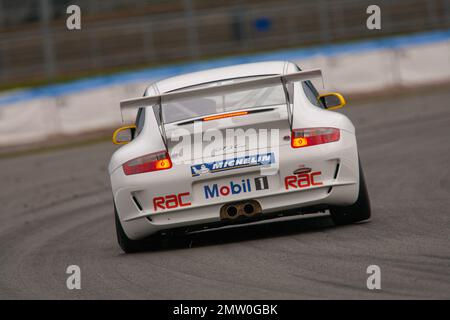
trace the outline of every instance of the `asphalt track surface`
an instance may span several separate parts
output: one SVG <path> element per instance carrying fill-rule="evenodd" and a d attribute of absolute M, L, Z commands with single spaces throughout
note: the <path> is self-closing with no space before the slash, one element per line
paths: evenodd
<path fill-rule="evenodd" d="M 115 147 L 106 143 L 0 160 L 0 298 L 5 299 L 78 299 L 82 298 L 207 299 L 270 299 L 357 298 L 368 299 L 391 298 L 450 298 L 450 90 L 438 90 L 354 104 L 342 111 L 350 116 L 357 129 L 359 148 L 372 203 L 373 217 L 370 222 L 335 228 L 328 216 L 281 221 L 217 230 L 165 241 L 160 250 L 125 255 L 116 243 L 109 179 L 106 170 L 108 160 Z M 66 267 L 77 264 L 81 269 L 81 290 L 68 290 L 66 286 Z M 368 290 L 366 286 L 368 265 L 378 265 L 381 269 L 381 290 Z"/>

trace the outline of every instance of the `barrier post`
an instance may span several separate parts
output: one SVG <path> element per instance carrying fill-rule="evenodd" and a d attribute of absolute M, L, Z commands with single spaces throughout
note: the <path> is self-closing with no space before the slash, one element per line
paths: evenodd
<path fill-rule="evenodd" d="M 55 60 L 55 56 L 53 39 L 52 34 L 50 27 L 50 21 L 52 14 L 52 6 L 51 1 L 47 0 L 40 0 L 40 22 L 42 45 L 44 60 L 45 74 L 47 78 L 52 78 L 56 75 Z"/>
<path fill-rule="evenodd" d="M 191 58 L 198 58 L 200 55 L 199 43 L 198 36 L 198 32 L 193 7 L 192 0 L 183 0 L 183 4 L 185 12 L 185 18 L 187 26 L 186 30 L 187 34 L 187 39 L 188 43 L 189 51 Z"/>

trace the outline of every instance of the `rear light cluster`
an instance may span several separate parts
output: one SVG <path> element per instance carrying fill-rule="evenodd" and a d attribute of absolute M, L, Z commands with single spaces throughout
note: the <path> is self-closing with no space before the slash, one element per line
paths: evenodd
<path fill-rule="evenodd" d="M 172 163 L 169 154 L 165 151 L 149 154 L 131 160 L 123 164 L 123 168 L 125 175 L 130 175 L 149 172 L 169 169 L 172 167 Z"/>
<path fill-rule="evenodd" d="M 293 129 L 291 137 L 291 146 L 294 148 L 298 148 L 311 146 L 333 142 L 340 140 L 340 133 L 339 129 L 333 128 L 307 128 L 305 129 Z"/>

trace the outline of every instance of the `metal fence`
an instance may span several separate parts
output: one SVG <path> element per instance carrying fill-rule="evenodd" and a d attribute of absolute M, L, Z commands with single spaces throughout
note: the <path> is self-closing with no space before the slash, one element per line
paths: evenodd
<path fill-rule="evenodd" d="M 82 30 L 66 30 L 64 6 L 53 7 L 51 0 L 28 0 L 37 11 L 39 22 L 11 30 L 0 32 L 0 84 L 36 79 L 50 79 L 152 64 L 169 63 L 178 61 L 291 47 L 297 47 L 432 30 L 450 28 L 450 0 L 416 0 L 376 1 L 381 10 L 381 30 L 368 30 L 366 26 L 367 8 L 373 1 L 342 0 L 338 1 L 325 0 L 309 1 L 264 1 L 240 2 L 207 9 L 198 9 L 197 3 L 187 0 L 181 2 L 181 12 L 159 14 L 151 13 L 131 16 L 125 14 L 107 19 L 97 19 L 90 14 L 88 19 L 83 18 L 83 4 L 80 5 L 82 13 Z M 1 5 L 6 0 L 0 0 L 0 17 L 5 16 L 5 11 Z M 54 15 L 62 18 L 53 20 Z"/>

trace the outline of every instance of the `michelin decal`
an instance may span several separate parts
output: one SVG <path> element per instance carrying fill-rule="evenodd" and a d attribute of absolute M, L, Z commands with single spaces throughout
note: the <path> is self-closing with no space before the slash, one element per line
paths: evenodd
<path fill-rule="evenodd" d="M 249 156 L 240 157 L 218 161 L 200 164 L 195 165 L 191 166 L 191 172 L 193 177 L 198 176 L 205 174 L 218 172 L 228 170 L 253 166 L 269 165 L 275 162 L 275 158 L 273 153 L 268 153 L 266 154 L 261 154 Z"/>

